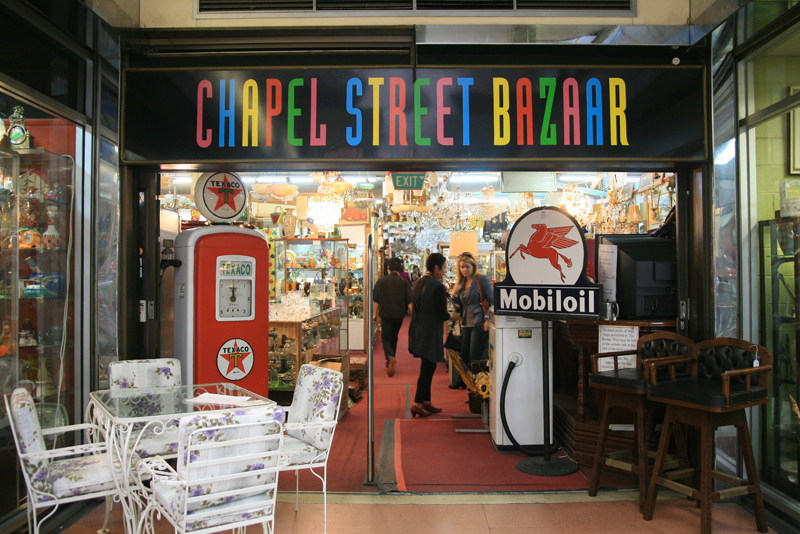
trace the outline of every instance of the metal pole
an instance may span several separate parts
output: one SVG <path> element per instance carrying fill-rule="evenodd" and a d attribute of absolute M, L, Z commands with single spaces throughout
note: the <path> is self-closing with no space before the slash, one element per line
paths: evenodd
<path fill-rule="evenodd" d="M 367 332 L 367 345 L 366 349 L 367 357 L 367 385 L 368 407 L 368 440 L 367 463 L 367 472 L 365 484 L 374 484 L 375 462 L 374 453 L 374 382 L 373 361 L 374 329 L 372 283 L 373 236 L 371 232 L 367 238 L 367 248 L 364 259 L 365 325 Z"/>
<path fill-rule="evenodd" d="M 543 458 L 545 462 L 550 462 L 550 446 L 551 442 L 550 423 L 550 414 L 551 410 L 550 399 L 550 380 L 549 357 L 549 320 L 542 320 L 542 358 L 543 389 L 543 417 L 544 427 L 543 431 L 544 437 L 544 453 Z"/>

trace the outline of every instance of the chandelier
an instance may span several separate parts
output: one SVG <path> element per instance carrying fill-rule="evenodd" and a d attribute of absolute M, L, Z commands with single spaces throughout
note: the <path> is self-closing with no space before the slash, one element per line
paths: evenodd
<path fill-rule="evenodd" d="M 470 217 L 475 217 L 467 208 L 467 204 L 464 203 L 464 196 L 457 185 L 455 191 L 451 193 L 446 187 L 442 187 L 432 209 L 428 214 L 431 222 L 440 229 L 459 231 L 467 229 L 469 226 Z"/>
<path fill-rule="evenodd" d="M 535 207 L 541 206 L 541 201 L 534 198 L 533 192 L 525 192 L 521 199 L 515 201 L 513 206 L 509 211 L 507 218 L 510 225 L 512 225 L 523 215 Z"/>
<path fill-rule="evenodd" d="M 625 203 L 621 189 L 615 188 L 608 192 L 608 199 L 606 203 L 598 203 L 594 205 L 593 220 L 594 221 L 595 233 L 616 234 L 632 234 L 638 232 L 639 223 L 643 222 L 638 205 Z"/>
<path fill-rule="evenodd" d="M 503 205 L 494 201 L 495 195 L 494 187 L 490 185 L 487 185 L 480 190 L 481 200 L 471 206 L 471 213 L 480 219 L 485 220 L 495 217 L 505 211 L 506 206 Z"/>
<path fill-rule="evenodd" d="M 592 214 L 589 210 L 585 195 L 581 192 L 577 191 L 577 184 L 564 190 L 560 201 L 560 207 L 569 213 L 572 217 L 576 219 L 581 226 L 586 226 L 592 219 Z"/>
<path fill-rule="evenodd" d="M 317 192 L 309 197 L 307 203 L 307 208 L 309 216 L 313 220 L 319 231 L 326 232 L 330 232 L 334 230 L 334 226 L 339 222 L 344 204 L 344 199 L 334 191 L 327 175 L 326 178 L 319 186 Z"/>
<path fill-rule="evenodd" d="M 336 179 L 330 182 L 330 186 L 337 195 L 343 195 L 352 189 L 353 185 L 352 183 L 346 181 L 337 173 Z"/>
<path fill-rule="evenodd" d="M 285 202 L 294 199 L 298 194 L 298 185 L 287 183 L 273 183 L 268 185 L 268 189 L 273 198 Z"/>

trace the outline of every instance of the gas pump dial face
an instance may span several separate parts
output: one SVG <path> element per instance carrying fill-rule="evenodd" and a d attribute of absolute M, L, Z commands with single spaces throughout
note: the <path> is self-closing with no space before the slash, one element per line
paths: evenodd
<path fill-rule="evenodd" d="M 217 257 L 216 281 L 217 289 L 216 302 L 217 306 L 215 318 L 219 321 L 247 321 L 255 319 L 255 278 L 256 266 L 255 259 L 247 256 L 233 255 L 226 255 Z"/>
<path fill-rule="evenodd" d="M 222 318 L 229 318 L 250 317 L 252 314 L 252 280 L 246 279 L 230 279 L 219 281 L 219 316 Z"/>

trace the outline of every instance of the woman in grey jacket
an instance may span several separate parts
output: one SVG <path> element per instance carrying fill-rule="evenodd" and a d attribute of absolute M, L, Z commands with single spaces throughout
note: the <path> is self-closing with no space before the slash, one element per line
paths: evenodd
<path fill-rule="evenodd" d="M 437 363 L 443 361 L 443 321 L 458 319 L 459 314 L 447 312 L 447 291 L 441 280 L 445 271 L 446 258 L 441 253 L 431 253 L 426 262 L 426 274 L 416 281 L 413 288 L 412 315 L 409 331 L 409 352 L 421 359 L 420 373 L 418 379 L 414 402 L 410 410 L 413 417 L 427 417 L 442 410 L 431 404 L 431 383 Z"/>
<path fill-rule="evenodd" d="M 452 291 L 453 301 L 457 311 L 459 311 L 462 324 L 461 333 L 462 346 L 459 354 L 468 370 L 470 362 L 483 359 L 488 343 L 488 334 L 489 328 L 488 317 L 484 315 L 481 304 L 481 291 L 490 305 L 493 305 L 493 288 L 488 277 L 479 273 L 477 263 L 471 253 L 464 253 L 459 255 L 457 281 Z M 449 386 L 452 389 L 467 388 L 459 376 L 458 382 Z"/>

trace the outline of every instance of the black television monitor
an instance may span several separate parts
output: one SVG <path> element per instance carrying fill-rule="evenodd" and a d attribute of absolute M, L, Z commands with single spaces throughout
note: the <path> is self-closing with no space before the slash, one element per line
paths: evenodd
<path fill-rule="evenodd" d="M 677 253 L 675 240 L 645 235 L 607 234 L 596 236 L 596 252 L 595 265 L 598 266 L 597 256 L 601 244 L 612 244 L 617 246 L 617 299 L 620 319 L 674 319 L 678 314 L 677 291 Z"/>

